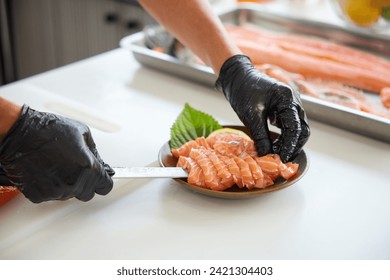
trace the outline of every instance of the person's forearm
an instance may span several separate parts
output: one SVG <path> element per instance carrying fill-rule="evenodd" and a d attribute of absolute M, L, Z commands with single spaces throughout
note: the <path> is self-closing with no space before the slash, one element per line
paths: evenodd
<path fill-rule="evenodd" d="M 0 141 L 1 141 L 15 122 L 19 117 L 21 112 L 22 107 L 5 99 L 1 97 L 0 98 Z"/>
<path fill-rule="evenodd" d="M 223 63 L 230 57 L 242 53 L 229 37 L 217 15 L 213 12 L 212 8 L 207 0 L 139 0 L 140 4 L 161 24 L 184 45 L 186 46 L 206 64 L 212 67 L 215 73 L 218 74 Z"/>

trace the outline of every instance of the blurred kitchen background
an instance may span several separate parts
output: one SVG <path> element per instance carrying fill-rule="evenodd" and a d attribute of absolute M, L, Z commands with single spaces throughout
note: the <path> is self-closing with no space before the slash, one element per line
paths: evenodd
<path fill-rule="evenodd" d="M 125 36 L 141 30 L 144 26 L 152 21 L 151 17 L 143 10 L 135 0 L 0 0 L 0 84 L 4 84 L 98 54 L 118 47 L 119 40 Z"/>
<path fill-rule="evenodd" d="M 104 52 L 118 47 L 121 38 L 142 30 L 144 26 L 155 21 L 140 7 L 136 0 L 0 0 L 0 85 L 8 83 Z M 215 8 L 237 4 L 237 2 L 256 2 L 252 5 L 258 5 L 274 12 L 308 18 L 313 20 L 327 22 L 336 22 L 340 20 L 332 6 L 331 0 L 209 0 Z M 390 0 L 377 0 L 381 2 L 389 2 Z M 322 16 L 318 17 L 319 8 Z M 301 9 L 304 4 L 306 9 Z M 318 16 L 313 18 L 313 14 Z"/>

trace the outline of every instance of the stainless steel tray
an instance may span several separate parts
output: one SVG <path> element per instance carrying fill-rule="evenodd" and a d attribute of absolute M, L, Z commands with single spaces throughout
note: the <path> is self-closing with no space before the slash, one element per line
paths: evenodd
<path fill-rule="evenodd" d="M 367 33 L 362 31 L 352 30 L 345 29 L 341 27 L 289 17 L 277 15 L 264 11 L 251 8 L 243 8 L 239 7 L 222 12 L 220 16 L 223 22 L 237 24 L 248 22 L 273 30 L 291 33 L 302 34 L 308 34 L 329 39 L 336 42 L 362 49 L 372 52 L 386 58 L 390 58 L 390 37 L 384 35 Z M 301 98 L 309 119 L 320 121 L 334 126 L 379 140 L 390 143 L 390 119 L 384 118 L 367 113 L 352 109 L 308 96 L 302 94 Z M 120 46 L 129 50 L 140 63 L 151 68 L 209 86 L 213 87 L 217 77 L 210 68 L 202 65 L 188 63 L 166 54 L 151 50 L 145 47 L 143 40 L 145 35 L 141 32 L 123 38 L 120 42 Z M 376 102 L 380 102 L 378 96 L 370 94 L 370 98 Z"/>

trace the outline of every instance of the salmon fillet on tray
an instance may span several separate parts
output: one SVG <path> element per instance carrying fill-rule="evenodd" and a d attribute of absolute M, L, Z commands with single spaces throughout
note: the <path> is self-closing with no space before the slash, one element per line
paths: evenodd
<path fill-rule="evenodd" d="M 236 8 L 230 9 L 220 14 L 227 30 L 244 53 L 249 56 L 259 70 L 300 91 L 303 104 L 309 118 L 389 143 L 390 137 L 390 34 L 378 34 L 368 31 L 348 29 L 338 26 L 278 15 L 253 8 L 255 5 L 241 5 Z M 171 74 L 213 87 L 217 76 L 187 49 L 167 36 L 159 26 L 121 39 L 120 46 L 130 50 L 136 59 L 142 64 Z M 172 41 L 175 45 L 176 52 L 172 51 Z"/>

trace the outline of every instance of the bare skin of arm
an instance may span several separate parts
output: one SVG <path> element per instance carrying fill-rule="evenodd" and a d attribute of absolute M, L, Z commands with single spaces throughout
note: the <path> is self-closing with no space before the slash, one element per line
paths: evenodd
<path fill-rule="evenodd" d="M 210 66 L 214 71 L 218 75 L 222 65 L 229 57 L 241 53 L 240 49 L 232 42 L 224 28 L 222 23 L 215 13 L 207 0 L 140 0 L 139 3 L 161 24 L 184 45 L 186 46 L 206 64 Z"/>
<path fill-rule="evenodd" d="M 19 117 L 21 112 L 22 107 L 5 99 L 1 97 L 0 98 L 0 142 L 12 126 Z"/>

